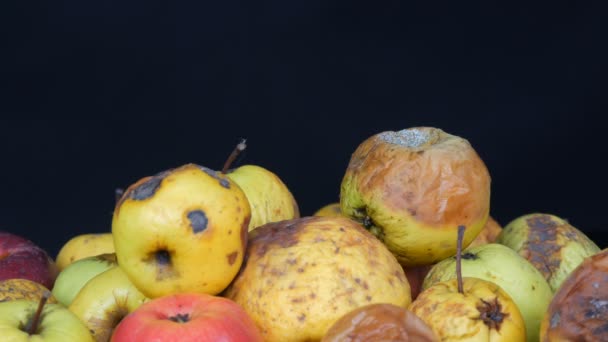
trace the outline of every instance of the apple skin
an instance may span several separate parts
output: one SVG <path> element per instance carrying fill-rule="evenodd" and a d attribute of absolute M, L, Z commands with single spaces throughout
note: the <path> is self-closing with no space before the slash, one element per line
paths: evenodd
<path fill-rule="evenodd" d="M 69 306 L 73 300 L 89 280 L 112 267 L 117 265 L 115 253 L 108 253 L 77 260 L 69 265 L 60 272 L 56 279 L 52 292 L 59 302 L 65 306 Z"/>
<path fill-rule="evenodd" d="M 36 334 L 30 335 L 21 329 L 31 318 L 38 306 L 38 301 L 22 299 L 0 303 L 0 337 L 3 342 L 95 342 L 89 331 L 80 320 L 65 307 L 60 304 L 45 304 L 41 316 Z"/>
<path fill-rule="evenodd" d="M 75 236 L 68 240 L 62 247 L 56 257 L 55 262 L 60 272 L 70 264 L 78 260 L 85 258 L 102 254 L 107 254 L 114 253 L 114 243 L 112 233 L 90 233 Z"/>
<path fill-rule="evenodd" d="M 31 280 L 40 283 L 48 289 L 52 288 L 58 273 L 57 267 L 46 251 L 28 239 L 12 233 L 0 231 L 0 280 L 19 278 Z"/>
<path fill-rule="evenodd" d="M 124 318 L 115 329 L 110 342 L 128 342 L 145 341 L 182 342 L 231 341 L 235 342 L 244 341 L 256 342 L 263 341 L 261 334 L 253 321 L 239 305 L 226 298 L 199 293 L 182 293 L 156 298 L 144 304 Z"/>
<path fill-rule="evenodd" d="M 45 292 L 50 290 L 41 284 L 27 279 L 22 279 L 16 278 L 14 279 L 9 279 L 0 281 L 0 302 L 22 299 L 39 300 Z M 52 295 L 48 298 L 47 303 L 58 303 L 58 300 Z"/>

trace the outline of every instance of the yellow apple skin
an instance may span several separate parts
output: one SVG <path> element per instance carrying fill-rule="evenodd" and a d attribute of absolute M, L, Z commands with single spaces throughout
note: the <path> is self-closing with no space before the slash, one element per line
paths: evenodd
<path fill-rule="evenodd" d="M 395 258 L 386 247 L 358 223 L 345 217 L 304 217 L 296 219 L 269 223 L 252 231 L 247 252 L 247 262 L 223 296 L 235 301 L 245 309 L 259 328 L 265 341 L 269 342 L 310 341 L 319 341 L 335 321 L 350 311 L 364 305 L 376 303 L 388 303 L 403 307 L 411 304 L 411 294 L 409 284 L 403 270 Z"/>
<path fill-rule="evenodd" d="M 96 233 L 94 234 L 84 234 L 73 237 L 64 244 L 60 250 L 56 258 L 56 264 L 59 270 L 60 271 L 75 261 L 88 257 L 99 255 L 101 254 L 114 253 L 114 243 L 112 233 Z"/>
<path fill-rule="evenodd" d="M 16 278 L 12 279 L 7 279 L 0 282 L 0 302 L 22 299 L 25 299 L 37 301 L 41 298 L 44 293 L 49 290 L 44 285 L 27 279 Z M 52 295 L 48 298 L 47 303 L 58 303 L 57 299 Z"/>
<path fill-rule="evenodd" d="M 508 294 L 497 285 L 491 282 L 477 278 L 464 277 L 463 282 L 463 294 L 458 292 L 457 279 L 437 283 L 423 291 L 409 307 L 410 310 L 428 324 L 442 341 L 517 342 L 526 342 L 526 330 L 523 318 L 517 306 Z M 488 324 L 482 319 L 482 312 L 490 307 L 497 309 L 493 314 L 486 313 Z M 497 317 L 500 321 L 497 326 L 491 327 Z"/>
<path fill-rule="evenodd" d="M 20 299 L 18 300 L 0 303 L 0 340 L 4 342 L 91 342 L 95 341 L 88 330 L 80 320 L 61 304 L 47 302 L 43 308 L 36 335 L 30 335 L 18 328 L 26 324 L 39 306 L 39 299 L 35 301 L 26 299 Z"/>
<path fill-rule="evenodd" d="M 118 263 L 138 289 L 148 297 L 153 298 L 184 292 L 204 293 L 214 295 L 226 288 L 236 275 L 241 266 L 247 245 L 248 229 L 251 216 L 250 205 L 245 194 L 238 185 L 223 174 L 195 164 L 188 164 L 166 171 L 151 177 L 146 177 L 131 185 L 117 204 L 113 217 L 112 230 Z"/>
<path fill-rule="evenodd" d="M 229 171 L 226 175 L 237 184 L 245 193 L 251 206 L 251 220 L 249 226 L 249 231 L 267 223 L 296 218 L 300 216 L 298 205 L 293 195 L 281 179 L 274 173 L 262 167 L 255 165 L 245 165 Z"/>
<path fill-rule="evenodd" d="M 78 317 L 91 332 L 95 340 L 99 342 L 104 342 L 108 341 L 114 328 L 124 316 L 133 311 L 148 300 L 131 282 L 122 269 L 118 266 L 114 266 L 92 278 L 80 291 L 68 307 L 70 311 Z"/>
<path fill-rule="evenodd" d="M 314 216 L 327 217 L 339 217 L 344 216 L 342 213 L 339 202 L 335 202 L 337 203 L 331 203 L 324 206 L 318 209 L 313 215 Z"/>

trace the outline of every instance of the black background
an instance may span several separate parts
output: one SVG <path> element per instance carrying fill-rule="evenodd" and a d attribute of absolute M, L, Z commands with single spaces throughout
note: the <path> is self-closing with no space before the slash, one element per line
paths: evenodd
<path fill-rule="evenodd" d="M 261 3 L 224 1 L 177 4 L 159 1 L 110 1 L 88 2 L 69 0 L 39 4 L 13 1 L 0 24 L 4 34 L 0 111 L 8 115 L 74 115 L 74 120 L 0 121 L 1 195 L 0 228 L 28 237 L 55 255 L 68 238 L 82 233 L 109 231 L 116 187 L 125 187 L 145 176 L 192 161 L 218 170 L 240 137 L 249 139 L 247 151 L 238 162 L 262 165 L 281 177 L 297 198 L 303 215 L 309 215 L 322 206 L 338 200 L 340 180 L 355 146 L 374 133 L 422 125 L 435 126 L 468 139 L 485 161 L 492 176 L 492 215 L 503 225 L 519 215 L 537 211 L 563 216 L 602 246 L 607 248 L 605 142 L 600 114 L 606 114 L 606 25 L 600 8 L 577 2 L 522 7 L 491 2 L 475 4 L 423 2 L 279 1 Z M 98 121 L 83 120 L 94 115 Z"/>

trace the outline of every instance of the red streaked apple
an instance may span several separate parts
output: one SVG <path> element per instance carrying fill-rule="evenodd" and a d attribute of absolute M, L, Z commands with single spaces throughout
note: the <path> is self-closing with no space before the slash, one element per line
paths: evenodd
<path fill-rule="evenodd" d="M 12 279 L 16 278 L 27 279 L 41 284 L 48 289 L 52 288 L 58 273 L 55 263 L 49 256 L 46 251 L 31 241 L 19 235 L 4 231 L 0 231 L 0 280 Z"/>
<path fill-rule="evenodd" d="M 250 342 L 263 341 L 260 333 L 254 322 L 238 304 L 226 298 L 199 293 L 181 293 L 157 298 L 144 304 L 124 318 L 115 329 L 111 339 L 112 342 L 160 341 L 167 342 L 191 342 L 222 341 L 231 342 L 246 341 Z"/>

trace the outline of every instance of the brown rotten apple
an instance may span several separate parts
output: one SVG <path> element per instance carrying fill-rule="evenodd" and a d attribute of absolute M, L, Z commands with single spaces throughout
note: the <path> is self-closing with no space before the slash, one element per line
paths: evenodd
<path fill-rule="evenodd" d="M 608 249 L 604 249 L 598 253 L 585 259 L 565 280 L 554 296 L 545 314 L 541 324 L 540 337 L 540 342 L 559 341 L 608 341 Z"/>
<path fill-rule="evenodd" d="M 253 319 L 260 329 L 265 341 L 319 341 L 331 325 L 346 313 L 361 306 L 376 303 L 390 303 L 405 308 L 411 301 L 410 288 L 401 266 L 387 248 L 356 222 L 347 218 L 333 217 L 305 217 L 270 223 L 257 228 L 251 232 L 244 266 L 224 295 L 241 305 Z"/>
<path fill-rule="evenodd" d="M 440 129 L 431 127 L 416 127 L 395 132 L 388 131 L 377 134 L 362 142 L 352 155 L 341 185 L 340 201 L 342 213 L 359 221 L 388 247 L 402 264 L 407 266 L 431 264 L 456 254 L 456 227 L 463 224 L 467 227 L 463 246 L 467 247 L 479 233 L 488 219 L 490 206 L 490 175 L 484 163 L 467 140 L 447 133 Z"/>

